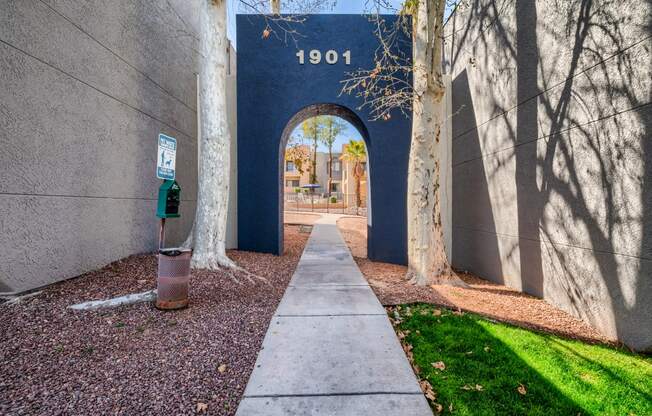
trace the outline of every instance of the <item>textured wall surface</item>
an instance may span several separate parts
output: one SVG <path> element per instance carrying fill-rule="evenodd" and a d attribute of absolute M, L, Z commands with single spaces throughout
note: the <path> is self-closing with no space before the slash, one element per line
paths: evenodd
<path fill-rule="evenodd" d="M 406 263 L 406 181 L 411 124 L 409 119 L 396 112 L 389 121 L 369 121 L 370 117 L 367 109 L 359 109 L 361 101 L 353 95 L 339 94 L 347 71 L 375 67 L 374 52 L 379 45 L 374 33 L 374 25 L 367 17 L 358 15 L 309 15 L 304 23 L 295 28 L 300 32 L 296 46 L 291 40 L 286 43 L 273 36 L 265 39 L 260 36 L 267 23 L 259 16 L 239 15 L 237 19 L 238 59 L 238 246 L 246 250 L 279 253 L 282 249 L 282 235 L 279 223 L 282 218 L 279 194 L 282 188 L 280 154 L 284 130 L 291 129 L 300 122 L 302 117 L 321 114 L 321 110 L 342 110 L 366 140 L 370 160 L 372 220 L 368 236 L 368 254 L 370 258 L 396 263 Z M 329 49 L 340 53 L 338 63 L 309 64 L 308 54 L 313 48 L 325 55 Z M 402 38 L 401 48 L 407 56 L 411 56 L 411 41 Z M 342 52 L 351 50 L 351 65 L 345 65 Z M 305 51 L 305 64 L 299 64 L 296 54 L 301 49 Z M 319 111 L 303 113 L 308 107 Z M 321 104 L 337 105 L 326 109 Z"/>
<path fill-rule="evenodd" d="M 445 62 L 452 77 L 453 103 L 453 263 L 458 267 L 543 298 L 594 325 L 604 333 L 640 349 L 652 348 L 652 173 L 651 34 L 652 3 L 648 0 L 625 0 L 617 3 L 604 0 L 475 0 L 458 9 L 446 24 Z"/>
<path fill-rule="evenodd" d="M 120 1 L 32 0 L 0 0 L 0 239 L 5 245 L 0 256 L 0 292 L 24 290 L 74 276 L 131 254 L 156 249 L 158 220 L 155 216 L 157 190 L 160 182 L 155 176 L 157 136 L 163 132 L 178 139 L 177 177 L 182 189 L 182 218 L 169 221 L 168 244 L 178 243 L 188 230 L 194 214 L 196 194 L 197 157 L 196 136 L 197 8 L 185 0 Z"/>
<path fill-rule="evenodd" d="M 226 247 L 229 249 L 237 248 L 237 185 L 237 91 L 236 58 L 235 51 L 231 49 L 230 71 L 227 77 L 227 93 L 228 119 L 231 136 L 231 161 L 230 178 L 229 201 L 227 226 Z"/>

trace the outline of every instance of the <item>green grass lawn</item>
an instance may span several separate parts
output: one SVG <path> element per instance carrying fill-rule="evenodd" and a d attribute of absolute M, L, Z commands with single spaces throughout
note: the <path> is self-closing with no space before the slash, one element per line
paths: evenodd
<path fill-rule="evenodd" d="M 462 315 L 430 305 L 403 305 L 398 311 L 400 318 L 396 328 L 405 343 L 413 346 L 414 363 L 420 370 L 420 377 L 430 382 L 436 394 L 436 402 L 443 406 L 443 414 L 470 415 L 652 415 L 652 358 L 600 345 L 592 345 L 490 321 L 477 315 L 466 313 Z"/>

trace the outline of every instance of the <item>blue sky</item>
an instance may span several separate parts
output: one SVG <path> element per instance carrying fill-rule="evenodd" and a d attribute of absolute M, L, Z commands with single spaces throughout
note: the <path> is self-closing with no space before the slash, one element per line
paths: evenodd
<path fill-rule="evenodd" d="M 372 4 L 372 0 L 330 0 L 334 5 L 333 9 L 329 9 L 323 12 L 325 13 L 344 14 L 352 14 L 363 13 L 368 10 L 368 4 Z M 238 13 L 244 13 L 246 12 L 239 0 L 228 0 L 228 36 L 236 46 L 237 50 L 237 44 L 235 26 L 235 15 Z M 399 9 L 404 0 L 386 0 L 391 4 L 392 4 L 395 10 L 385 10 L 384 13 L 392 13 Z M 445 14 L 445 18 L 449 15 L 453 8 L 448 5 Z M 283 0 L 281 0 L 281 9 L 283 12 Z"/>
<path fill-rule="evenodd" d="M 345 124 L 345 128 L 338 136 L 333 146 L 333 152 L 340 152 L 342 148 L 342 145 L 349 142 L 349 140 L 362 140 L 362 137 L 356 128 L 345 120 L 338 118 L 340 120 Z M 293 130 L 292 136 L 297 135 L 301 136 L 301 124 Z M 318 144 L 318 151 L 323 152 L 327 152 L 328 148 L 322 144 Z M 312 144 L 307 139 L 304 144 Z"/>

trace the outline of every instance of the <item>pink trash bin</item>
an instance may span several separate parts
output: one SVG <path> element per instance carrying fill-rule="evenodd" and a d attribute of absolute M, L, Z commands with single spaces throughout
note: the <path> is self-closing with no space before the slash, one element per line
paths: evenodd
<path fill-rule="evenodd" d="M 192 255 L 192 249 L 174 248 L 159 249 L 158 260 L 157 293 L 156 308 L 167 310 L 185 308 L 188 304 L 188 299 L 190 272 L 190 266 Z"/>

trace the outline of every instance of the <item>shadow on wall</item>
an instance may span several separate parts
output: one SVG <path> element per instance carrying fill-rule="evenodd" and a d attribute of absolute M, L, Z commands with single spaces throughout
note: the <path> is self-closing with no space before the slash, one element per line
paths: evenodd
<path fill-rule="evenodd" d="M 484 159 L 480 158 L 457 163 L 456 155 L 467 152 L 471 155 L 482 154 L 481 145 L 477 129 L 472 129 L 460 140 L 453 140 L 453 159 L 452 192 L 453 206 L 464 207 L 464 209 L 454 209 L 452 213 L 454 226 L 453 257 L 456 268 L 467 270 L 480 269 L 486 271 L 484 277 L 505 285 L 499 243 L 496 237 L 496 230 Z M 467 72 L 463 70 L 452 83 L 452 109 L 466 109 L 457 115 L 453 124 L 453 138 L 460 134 L 459 130 L 476 124 L 476 120 Z M 471 224 L 483 224 L 484 228 L 474 228 Z"/>
<path fill-rule="evenodd" d="M 460 104 L 481 103 L 470 110 L 476 120 L 455 116 L 453 124 L 463 130 L 474 130 L 482 152 L 490 201 L 465 210 L 491 210 L 496 198 L 506 205 L 500 211 L 492 210 L 494 231 L 484 226 L 483 232 L 494 232 L 497 241 L 516 240 L 522 290 L 544 298 L 593 324 L 608 336 L 617 337 L 639 350 L 652 347 L 652 222 L 648 207 L 652 206 L 652 149 L 649 127 L 652 120 L 650 97 L 650 59 L 652 2 L 626 1 L 630 5 L 604 0 L 560 0 L 552 7 L 545 1 L 519 0 L 474 0 L 467 9 L 459 9 L 448 24 L 447 37 L 451 70 L 456 83 L 467 83 L 471 96 L 456 100 Z M 509 255 L 496 259 L 503 269 L 486 260 L 471 252 L 470 269 L 485 277 L 504 274 Z M 458 193 L 478 193 L 474 186 L 456 171 L 455 202 L 465 198 Z M 471 238 L 478 244 L 486 244 L 484 234 L 476 231 Z M 502 187 L 512 193 L 512 198 L 490 192 Z M 517 229 L 511 227 L 509 215 L 517 212 Z M 453 218 L 457 234 L 460 226 L 470 227 L 470 223 L 458 224 L 459 214 Z M 466 147 L 476 141 L 454 135 L 454 140 L 464 139 Z M 513 185 L 505 180 L 505 172 L 512 171 Z M 454 153 L 462 150 L 454 145 Z"/>
<path fill-rule="evenodd" d="M 652 111 L 649 104 L 645 106 L 639 106 L 636 110 L 637 116 L 643 123 L 644 128 L 643 135 L 643 162 L 645 167 L 641 184 L 643 191 L 640 198 L 641 207 L 648 207 L 643 212 L 642 238 L 640 244 L 640 254 L 641 260 L 638 275 L 638 283 L 636 303 L 631 313 L 647 316 L 647 321 L 642 321 L 649 328 L 652 324 L 652 278 L 652 208 L 652 163 L 652 135 L 649 128 L 652 123 Z M 652 13 L 649 13 L 652 8 L 652 0 L 647 0 L 648 8 L 648 14 L 646 32 L 648 36 L 648 53 L 650 50 L 650 39 L 652 35 Z M 652 348 L 652 341 L 648 341 L 648 350 Z M 648 101 L 651 97 L 652 93 L 648 90 Z"/>

